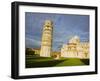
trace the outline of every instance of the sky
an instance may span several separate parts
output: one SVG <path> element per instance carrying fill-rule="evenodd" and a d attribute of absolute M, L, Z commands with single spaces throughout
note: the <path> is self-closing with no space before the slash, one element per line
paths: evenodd
<path fill-rule="evenodd" d="M 43 25 L 45 20 L 52 20 L 53 22 L 53 42 L 52 44 L 53 48 L 52 46 L 53 51 L 59 51 L 63 44 L 67 44 L 69 39 L 76 35 L 80 37 L 81 42 L 88 41 L 89 41 L 89 15 L 80 15 L 66 14 L 46 13 L 37 13 L 29 12 L 25 12 L 25 44 L 26 48 L 40 48 L 41 46 L 41 41 L 42 33 Z"/>

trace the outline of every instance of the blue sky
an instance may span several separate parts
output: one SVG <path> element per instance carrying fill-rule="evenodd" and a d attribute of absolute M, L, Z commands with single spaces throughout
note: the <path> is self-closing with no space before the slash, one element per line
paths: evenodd
<path fill-rule="evenodd" d="M 54 51 L 58 51 L 60 47 L 64 44 L 67 44 L 69 39 L 74 36 L 76 35 L 79 36 L 81 41 L 89 41 L 89 16 L 87 15 L 80 15 L 64 14 L 59 14 L 43 13 L 37 13 L 29 12 L 25 12 L 25 42 L 26 48 L 40 48 L 41 41 L 42 31 L 44 21 L 49 19 L 53 21 L 53 49 Z"/>

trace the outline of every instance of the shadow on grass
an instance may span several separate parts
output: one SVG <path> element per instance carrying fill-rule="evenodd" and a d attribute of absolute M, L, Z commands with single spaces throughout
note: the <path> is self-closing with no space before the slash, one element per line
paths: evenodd
<path fill-rule="evenodd" d="M 33 56 L 28 56 L 27 55 L 26 60 L 33 59 L 54 59 L 50 57 L 45 57 Z"/>
<path fill-rule="evenodd" d="M 89 59 L 80 59 L 85 65 L 89 65 Z"/>
<path fill-rule="evenodd" d="M 60 66 L 71 66 L 84 65 L 89 65 L 89 59 L 84 59 L 70 58 L 61 58 L 57 60 L 53 60 L 55 59 L 51 57 L 43 57 L 37 56 L 33 55 L 35 56 L 26 56 L 26 60 L 25 64 L 26 68 L 33 68 L 46 67 Z"/>
<path fill-rule="evenodd" d="M 39 67 L 37 68 L 42 67 L 50 67 L 55 66 L 55 65 L 60 63 L 64 61 L 65 60 L 49 60 L 51 61 L 46 61 L 34 62 L 36 61 L 30 62 L 26 62 L 26 68 L 34 68 Z"/>

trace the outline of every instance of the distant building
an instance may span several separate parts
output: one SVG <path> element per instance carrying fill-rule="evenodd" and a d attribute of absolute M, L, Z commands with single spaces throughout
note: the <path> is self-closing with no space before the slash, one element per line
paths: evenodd
<path fill-rule="evenodd" d="M 31 56 L 37 55 L 35 56 L 40 56 L 40 49 L 38 48 L 26 48 L 25 54 L 28 55 L 33 55 Z"/>
<path fill-rule="evenodd" d="M 80 38 L 77 36 L 75 36 L 69 40 L 68 44 L 64 44 L 61 49 L 61 57 L 74 58 L 89 58 L 89 42 L 80 42 Z"/>
<path fill-rule="evenodd" d="M 36 48 L 38 49 L 34 48 L 32 48 L 32 52 L 33 50 L 34 54 L 36 54 L 40 55 L 40 49 Z"/>

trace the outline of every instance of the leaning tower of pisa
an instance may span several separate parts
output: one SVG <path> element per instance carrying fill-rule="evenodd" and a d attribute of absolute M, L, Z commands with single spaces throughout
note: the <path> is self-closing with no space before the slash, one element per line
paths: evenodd
<path fill-rule="evenodd" d="M 50 57 L 52 48 L 52 40 L 53 36 L 52 38 L 53 34 L 52 36 L 53 32 L 53 22 L 50 20 L 45 20 L 43 27 L 42 33 L 43 31 L 42 36 L 41 47 L 40 56 L 45 57 Z"/>

